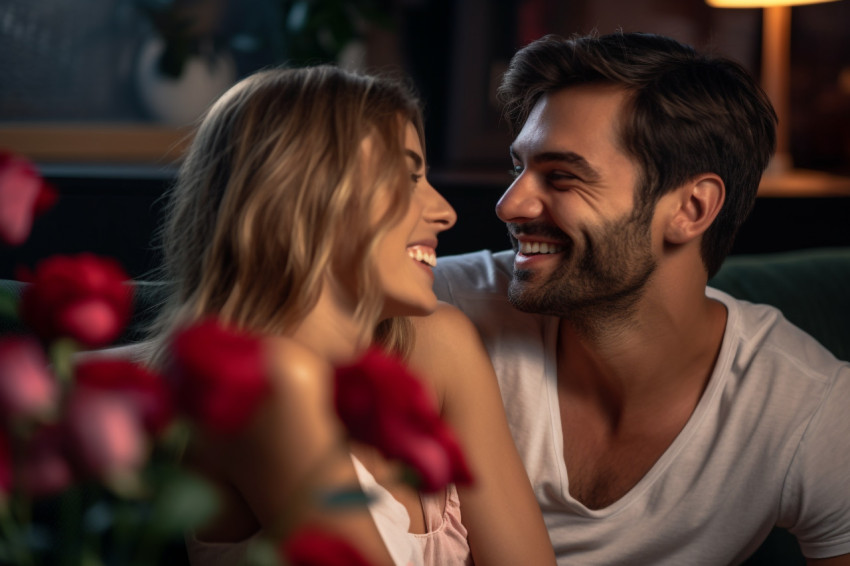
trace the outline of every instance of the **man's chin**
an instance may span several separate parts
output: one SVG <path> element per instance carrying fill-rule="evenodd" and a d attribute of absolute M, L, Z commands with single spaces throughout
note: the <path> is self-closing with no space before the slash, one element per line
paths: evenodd
<path fill-rule="evenodd" d="M 519 280 L 515 277 L 512 281 L 509 286 L 507 297 L 510 304 L 519 311 L 530 313 L 536 313 L 540 312 L 541 305 L 529 288 L 525 281 Z"/>

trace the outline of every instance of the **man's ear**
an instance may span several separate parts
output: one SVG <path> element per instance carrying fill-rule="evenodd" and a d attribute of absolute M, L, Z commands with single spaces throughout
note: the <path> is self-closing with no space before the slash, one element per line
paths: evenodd
<path fill-rule="evenodd" d="M 674 191 L 678 198 L 678 208 L 671 217 L 665 229 L 664 236 L 666 241 L 676 244 L 683 244 L 699 236 L 706 231 L 715 219 L 722 207 L 725 197 L 725 184 L 720 177 L 712 173 L 708 173 L 697 176 Z"/>

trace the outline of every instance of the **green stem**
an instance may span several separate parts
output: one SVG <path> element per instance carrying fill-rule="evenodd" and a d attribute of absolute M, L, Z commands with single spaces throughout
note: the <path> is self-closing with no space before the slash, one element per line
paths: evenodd
<path fill-rule="evenodd" d="M 58 540 L 56 548 L 61 549 L 60 563 L 69 566 L 75 566 L 80 563 L 82 558 L 83 536 L 81 519 L 83 515 L 83 495 L 81 486 L 75 485 L 63 492 L 59 500 L 59 521 Z"/>
<path fill-rule="evenodd" d="M 5 505 L 0 510 L 0 532 L 2 532 L 5 540 L 9 542 L 9 549 L 14 564 L 19 564 L 22 566 L 30 566 L 34 565 L 34 560 L 27 546 L 25 535 L 19 525 L 15 520 L 11 511 L 11 505 Z"/>

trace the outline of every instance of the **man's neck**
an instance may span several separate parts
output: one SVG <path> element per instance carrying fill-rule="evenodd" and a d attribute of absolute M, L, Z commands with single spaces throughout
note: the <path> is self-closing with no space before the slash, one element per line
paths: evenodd
<path fill-rule="evenodd" d="M 650 409 L 678 404 L 683 398 L 698 399 L 712 371 L 725 329 L 726 313 L 724 306 L 700 294 L 696 297 L 657 286 L 648 290 L 626 319 L 600 315 L 589 332 L 585 324 L 576 324 L 565 318 L 560 322 L 558 356 L 559 389 L 564 393 L 580 395 L 589 401 L 593 398 L 616 422 L 636 410 L 640 413 Z"/>
<path fill-rule="evenodd" d="M 680 311 L 647 311 L 654 313 L 614 327 L 607 333 L 583 334 L 565 319 L 560 323 L 558 357 L 558 396 L 563 434 L 563 454 L 569 477 L 570 494 L 590 509 L 601 509 L 619 500 L 640 481 L 670 446 L 689 420 L 698 404 L 712 373 L 725 329 L 726 311 L 721 304 L 703 297 Z"/>

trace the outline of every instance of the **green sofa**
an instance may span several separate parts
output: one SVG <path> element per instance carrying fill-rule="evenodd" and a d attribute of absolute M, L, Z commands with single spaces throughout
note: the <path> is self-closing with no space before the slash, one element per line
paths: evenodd
<path fill-rule="evenodd" d="M 850 360 L 850 247 L 808 249 L 779 253 L 730 256 L 709 284 L 743 300 L 771 304 L 779 308 L 789 320 L 812 335 L 841 359 Z M 784 531 L 776 528 L 762 546 L 745 564 L 749 566 L 760 565 L 796 565 L 805 563 L 794 538 Z M 139 338 L 146 324 L 151 320 L 162 297 L 162 286 L 152 283 L 142 282 L 137 285 L 135 313 L 131 324 L 118 342 L 127 343 Z M 0 287 L 14 293 L 20 293 L 22 283 L 2 279 Z M 21 327 L 4 319 L 0 325 L 0 332 L 19 331 Z"/>

